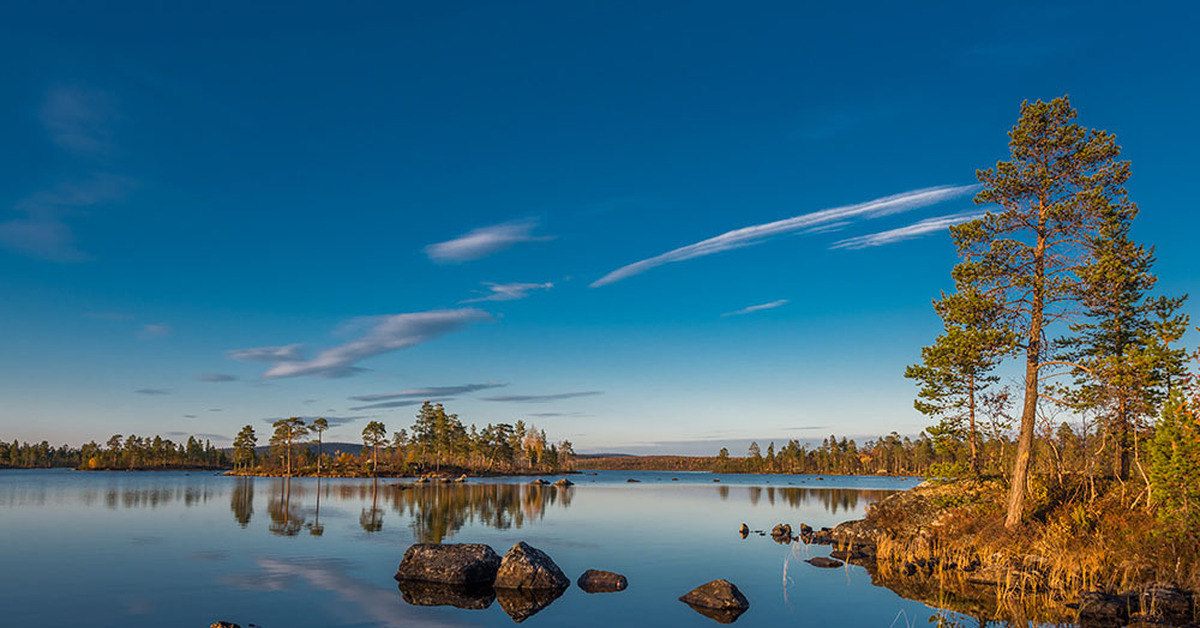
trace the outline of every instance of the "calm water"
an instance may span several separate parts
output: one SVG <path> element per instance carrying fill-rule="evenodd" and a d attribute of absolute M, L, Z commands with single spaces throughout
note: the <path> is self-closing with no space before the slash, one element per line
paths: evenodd
<path fill-rule="evenodd" d="M 488 543 L 501 555 L 519 539 L 547 552 L 572 580 L 589 567 L 617 571 L 629 577 L 628 591 L 588 595 L 573 585 L 562 597 L 524 623 L 545 626 L 716 626 L 675 598 L 716 577 L 734 581 L 750 600 L 752 608 L 736 622 L 743 626 L 926 626 L 935 611 L 875 586 L 862 568 L 819 570 L 800 561 L 812 555 L 827 555 L 828 548 L 780 545 L 763 536 L 738 537 L 737 528 L 744 520 L 753 529 L 767 529 L 779 522 L 828 526 L 861 516 L 867 504 L 916 482 L 889 478 L 712 475 L 695 473 L 611 472 L 571 476 L 578 485 L 570 489 L 525 486 L 528 478 L 399 489 L 404 480 L 291 480 L 223 477 L 200 473 L 90 473 L 58 471 L 0 471 L 0 607 L 9 626 L 206 626 L 219 618 L 268 628 L 331 627 L 511 626 L 513 622 L 498 602 L 483 610 L 412 606 L 404 601 L 392 577 L 406 547 L 417 541 Z"/>

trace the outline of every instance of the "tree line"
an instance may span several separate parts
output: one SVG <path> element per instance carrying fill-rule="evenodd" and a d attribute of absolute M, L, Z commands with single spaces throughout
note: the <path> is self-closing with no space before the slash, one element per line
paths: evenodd
<path fill-rule="evenodd" d="M 332 455 L 324 451 L 322 434 L 329 428 L 327 419 L 317 418 L 310 424 L 298 416 L 273 422 L 267 454 L 259 455 L 258 436 L 252 425 L 244 426 L 234 439 L 232 460 L 237 472 L 289 475 L 407 475 L 448 472 L 525 473 L 555 472 L 572 468 L 575 455 L 570 441 L 551 442 L 545 432 L 520 420 L 513 423 L 488 424 L 480 429 L 474 423 L 467 427 L 456 414 L 447 413 L 442 403 L 424 402 L 412 425 L 389 434 L 385 423 L 372 420 L 362 430 L 363 447 L 358 456 L 347 453 Z"/>
<path fill-rule="evenodd" d="M 224 468 L 228 466 L 227 456 L 207 440 L 202 441 L 190 435 L 185 443 L 176 443 L 160 436 L 144 437 L 115 434 L 102 445 L 92 441 L 77 448 L 66 445 L 54 448 L 45 441 L 36 444 L 0 441 L 0 468 L 77 468 L 87 470 L 131 470 L 185 468 Z"/>

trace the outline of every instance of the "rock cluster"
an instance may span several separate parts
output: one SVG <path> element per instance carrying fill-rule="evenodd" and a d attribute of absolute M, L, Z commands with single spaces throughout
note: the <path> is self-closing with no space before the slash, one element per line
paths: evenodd
<path fill-rule="evenodd" d="M 480 544 L 415 544 L 406 551 L 395 575 L 403 599 L 410 604 L 421 606 L 452 606 L 463 609 L 478 610 L 489 608 L 494 601 L 518 624 L 553 603 L 570 585 L 569 579 L 547 554 L 522 541 L 517 543 L 501 558 L 489 546 Z M 605 571 L 589 570 L 579 577 L 579 586 L 587 592 L 620 591 L 627 587 L 627 579 L 622 575 Z"/>

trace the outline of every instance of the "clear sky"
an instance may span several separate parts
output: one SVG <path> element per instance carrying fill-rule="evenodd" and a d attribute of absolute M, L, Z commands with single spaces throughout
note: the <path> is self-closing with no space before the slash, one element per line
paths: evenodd
<path fill-rule="evenodd" d="M 1133 166 L 1130 195 L 1142 208 L 1134 236 L 1157 247 L 1161 291 L 1200 293 L 1197 157 L 1200 47 L 1193 32 L 1200 13 L 1192 3 L 1018 3 L 438 2 L 136 3 L 118 1 L 8 3 L 0 28 L 0 438 L 77 443 L 113 434 L 209 435 L 221 445 L 241 426 L 279 417 L 326 415 L 335 426 L 326 439 L 356 441 L 367 419 L 407 428 L 421 399 L 438 398 L 469 424 L 525 419 L 586 451 L 713 453 L 723 443 L 919 431 L 926 421 L 910 407 L 915 388 L 901 373 L 940 329 L 929 302 L 947 287 L 955 254 L 945 226 L 973 212 L 974 171 L 1002 159 L 1021 101 L 1070 95 L 1083 124 L 1115 132 Z"/>

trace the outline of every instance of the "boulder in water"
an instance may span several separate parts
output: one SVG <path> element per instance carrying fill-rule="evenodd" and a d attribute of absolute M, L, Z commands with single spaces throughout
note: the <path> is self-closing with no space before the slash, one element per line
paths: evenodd
<path fill-rule="evenodd" d="M 420 543 L 410 546 L 406 551 L 395 575 L 395 580 L 414 580 L 452 584 L 489 584 L 494 581 L 502 560 L 489 546 L 481 544 L 442 544 Z"/>
<path fill-rule="evenodd" d="M 515 544 L 506 554 L 501 561 L 494 582 L 495 588 L 524 589 L 563 589 L 569 586 L 569 581 L 562 571 L 547 554 L 521 541 Z"/>

